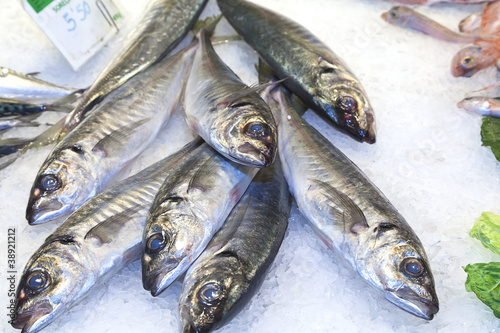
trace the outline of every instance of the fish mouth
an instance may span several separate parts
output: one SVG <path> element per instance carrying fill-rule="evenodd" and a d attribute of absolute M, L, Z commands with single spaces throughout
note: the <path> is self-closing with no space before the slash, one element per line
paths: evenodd
<path fill-rule="evenodd" d="M 181 314 L 182 319 L 181 326 L 181 332 L 184 333 L 206 333 L 210 332 L 213 325 L 203 326 L 198 326 L 191 322 L 185 317 Z"/>
<path fill-rule="evenodd" d="M 33 333 L 38 331 L 47 325 L 48 323 L 45 319 L 48 314 L 52 313 L 53 309 L 52 305 L 47 301 L 45 301 L 38 304 L 34 310 L 23 311 L 21 314 L 17 314 L 15 319 L 12 323 L 12 327 L 18 329 L 22 329 L 22 333 Z"/>
<path fill-rule="evenodd" d="M 274 161 L 276 149 L 273 147 L 267 147 L 264 149 L 260 149 L 254 146 L 250 142 L 246 142 L 237 148 L 237 154 L 234 154 L 233 158 L 235 158 L 239 163 L 259 168 L 263 168 L 269 166 Z M 244 161 L 241 161 L 243 157 Z"/>
<path fill-rule="evenodd" d="M 402 309 L 418 317 L 428 320 L 432 320 L 434 316 L 439 310 L 439 304 L 438 299 L 436 295 L 432 294 L 431 295 L 430 299 L 424 298 L 420 296 L 411 289 L 407 287 L 399 289 L 395 292 L 390 294 L 392 297 L 385 297 L 390 301 Z"/>
<path fill-rule="evenodd" d="M 63 204 L 59 201 L 47 201 L 43 203 L 38 203 L 38 198 L 33 197 L 30 198 L 26 212 L 26 218 L 30 225 L 35 225 L 44 223 L 56 219 L 58 214 L 63 209 Z"/>
<path fill-rule="evenodd" d="M 178 265 L 178 262 L 172 260 L 172 262 L 168 263 L 163 266 L 161 271 L 157 272 L 152 272 L 149 274 L 143 272 L 143 288 L 150 291 L 152 296 L 155 297 L 161 294 L 173 281 L 173 276 Z"/>

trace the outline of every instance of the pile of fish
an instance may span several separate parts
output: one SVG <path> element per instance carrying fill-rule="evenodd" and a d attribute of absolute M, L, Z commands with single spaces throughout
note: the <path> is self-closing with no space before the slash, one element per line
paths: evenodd
<path fill-rule="evenodd" d="M 208 20 L 194 27 L 195 36 L 189 45 L 171 56 L 171 51 L 189 32 L 206 4 L 207 0 L 153 0 L 146 10 L 143 22 L 122 54 L 113 61 L 77 102 L 76 107 L 56 125 L 30 143 L 34 147 L 58 141 L 38 172 L 30 193 L 26 216 L 30 225 L 65 219 L 32 256 L 24 270 L 17 290 L 16 317 L 11 324 L 25 333 L 38 332 L 130 262 L 141 258 L 143 287 L 156 297 L 185 273 L 179 304 L 182 332 L 207 332 L 215 329 L 234 316 L 257 290 L 276 254 L 284 237 L 291 207 L 290 191 L 299 208 L 321 240 L 378 293 L 405 311 L 430 321 L 438 311 L 439 306 L 429 262 L 420 240 L 404 218 L 361 170 L 300 116 L 306 107 L 313 109 L 338 129 L 360 142 L 374 143 L 376 139 L 374 113 L 361 83 L 339 57 L 305 28 L 283 16 L 243 0 L 216 0 L 223 16 L 264 61 L 259 67 L 261 82 L 253 86 L 246 86 L 215 52 L 210 38 L 219 19 Z M 106 188 L 158 135 L 176 108 L 182 108 L 189 126 L 198 137 L 180 151 L 124 180 Z"/>

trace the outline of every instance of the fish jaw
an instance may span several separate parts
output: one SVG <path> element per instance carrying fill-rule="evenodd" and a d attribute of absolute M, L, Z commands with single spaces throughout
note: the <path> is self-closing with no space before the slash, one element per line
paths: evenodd
<path fill-rule="evenodd" d="M 64 207 L 62 202 L 58 200 L 46 200 L 38 195 L 39 192 L 35 190 L 31 194 L 28 202 L 28 206 L 26 212 L 26 218 L 30 225 L 35 225 L 45 223 L 56 219 L 63 214 L 69 210 Z"/>
<path fill-rule="evenodd" d="M 406 311 L 418 317 L 428 320 L 432 320 L 434 316 L 439 310 L 439 302 L 436 295 L 429 297 L 419 296 L 416 292 L 409 288 L 405 287 L 395 291 L 395 292 L 386 294 L 385 298 L 397 306 Z"/>
<path fill-rule="evenodd" d="M 22 333 L 32 333 L 37 332 L 48 325 L 52 320 L 54 316 L 53 310 L 53 306 L 47 301 L 38 304 L 36 308 L 30 311 L 19 313 L 17 311 L 22 305 L 22 301 L 18 299 L 16 306 L 16 318 L 12 323 L 12 327 L 18 329 L 22 329 Z"/>

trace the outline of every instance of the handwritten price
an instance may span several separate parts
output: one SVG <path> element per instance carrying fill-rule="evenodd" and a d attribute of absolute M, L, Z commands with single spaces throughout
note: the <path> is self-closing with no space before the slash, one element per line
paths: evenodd
<path fill-rule="evenodd" d="M 76 15 L 78 16 L 75 18 L 81 22 L 86 20 L 88 16 L 91 12 L 89 4 L 85 1 L 83 1 L 76 6 Z M 63 16 L 64 20 L 70 25 L 70 29 L 67 29 L 68 32 L 75 31 L 77 27 L 77 22 L 68 11 Z M 70 12 L 75 13 L 74 7 L 70 7 Z"/>

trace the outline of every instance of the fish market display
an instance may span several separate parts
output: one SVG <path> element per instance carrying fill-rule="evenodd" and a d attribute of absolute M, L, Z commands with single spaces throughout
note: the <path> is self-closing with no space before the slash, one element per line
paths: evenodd
<path fill-rule="evenodd" d="M 328 247 L 342 257 L 361 277 L 365 281 L 388 300 L 404 310 L 424 319 L 432 320 L 439 308 L 433 277 L 426 254 L 419 239 L 401 215 L 363 172 L 316 130 L 304 122 L 291 107 L 283 91 L 280 90 L 274 94 L 279 102 L 279 109 L 275 105 L 276 113 L 282 115 L 279 124 L 279 153 L 283 166 L 283 170 L 291 191 L 301 212 L 307 219 L 316 233 Z"/>
<path fill-rule="evenodd" d="M 277 253 L 286 231 L 291 204 L 291 199 L 286 182 L 281 170 L 281 164 L 278 158 L 273 165 L 259 171 L 247 190 L 229 216 L 223 227 L 212 240 L 200 256 L 187 272 L 184 281 L 179 303 L 179 309 L 183 327 L 182 332 L 208 332 L 214 330 L 241 310 L 260 285 L 267 270 Z"/>
<path fill-rule="evenodd" d="M 187 159 L 173 170 L 158 192 L 150 208 L 143 236 L 143 248 L 142 267 L 143 285 L 146 290 L 150 290 L 153 296 L 157 296 L 186 270 L 193 261 L 197 258 L 213 236 L 220 228 L 234 206 L 242 196 L 258 169 L 228 161 L 207 145 L 198 148 L 197 155 Z"/>
<path fill-rule="evenodd" d="M 382 18 L 389 23 L 404 28 L 418 31 L 431 36 L 437 39 L 449 42 L 458 43 L 470 43 L 481 39 L 481 36 L 477 35 L 467 35 L 458 33 L 451 30 L 410 8 L 403 6 L 395 6 L 386 13 L 382 14 Z"/>
<path fill-rule="evenodd" d="M 297 23 L 285 17 L 254 4 L 243 0 L 216 0 L 223 14 L 234 28 L 251 47 L 255 49 L 264 60 L 281 79 L 285 79 L 284 84 L 297 95 L 310 107 L 337 125 L 340 129 L 359 141 L 371 143 L 375 142 L 375 129 L 374 114 L 365 92 L 358 80 L 340 58 L 310 32 Z"/>
<path fill-rule="evenodd" d="M 196 149 L 197 143 L 191 143 L 179 152 L 158 162 L 93 198 L 75 212 L 45 240 L 44 244 L 34 253 L 24 269 L 17 291 L 16 313 L 17 317 L 13 325 L 24 333 L 32 333 L 37 332 L 57 318 L 99 285 L 107 281 L 118 271 L 131 262 L 139 258 L 141 250 L 141 237 L 149 206 L 157 191 L 170 171 L 174 167 Z"/>
<path fill-rule="evenodd" d="M 185 109 L 187 121 L 191 128 L 196 132 L 210 145 L 225 157 L 242 164 L 258 167 L 264 167 L 269 165 L 274 161 L 277 145 L 277 135 L 275 123 L 271 112 L 266 104 L 255 91 L 244 84 L 229 67 L 225 65 L 216 53 L 209 39 L 209 34 L 205 31 L 201 31 L 197 37 L 200 41 L 200 46 L 196 54 L 192 70 L 186 87 L 185 104 Z"/>
<path fill-rule="evenodd" d="M 21 100 L 23 101 L 35 103 L 43 103 L 52 102 L 76 92 L 77 90 L 60 86 L 38 79 L 32 74 L 24 74 L 5 67 L 0 67 L 0 98 Z"/>
<path fill-rule="evenodd" d="M 94 195 L 100 192 L 114 176 L 152 142 L 177 105 L 198 43 L 193 42 L 190 47 L 163 61 L 132 79 L 112 94 L 74 130 L 61 141 L 49 155 L 39 170 L 31 190 L 26 213 L 26 218 L 30 224 L 38 224 L 59 218 L 73 211 Z"/>
<path fill-rule="evenodd" d="M 500 117 L 500 100 L 497 98 L 493 98 L 485 96 L 476 96 L 470 97 L 464 99 L 458 103 L 458 107 L 467 110 L 465 111 L 475 112 L 483 116 Z"/>

